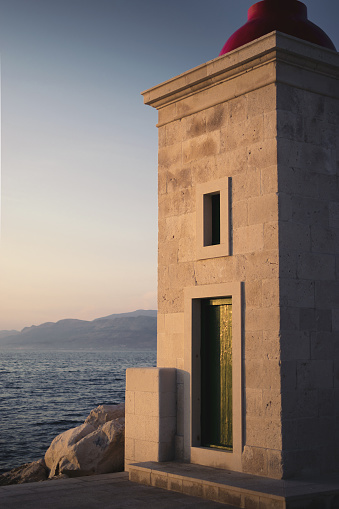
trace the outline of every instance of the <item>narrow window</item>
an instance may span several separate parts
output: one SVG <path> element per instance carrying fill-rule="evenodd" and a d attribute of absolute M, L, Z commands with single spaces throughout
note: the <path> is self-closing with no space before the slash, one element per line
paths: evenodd
<path fill-rule="evenodd" d="M 220 193 L 211 196 L 212 204 L 212 240 L 211 244 L 214 245 L 220 244 Z"/>
<path fill-rule="evenodd" d="M 220 244 L 220 192 L 209 194 L 204 194 L 204 209 L 203 213 L 204 217 L 204 246 L 216 245 Z"/>
<path fill-rule="evenodd" d="M 200 184 L 197 184 L 196 191 L 196 255 L 197 259 L 204 259 L 222 257 L 231 255 L 231 236 L 230 232 L 231 202 L 231 177 L 225 177 L 221 179 Z"/>

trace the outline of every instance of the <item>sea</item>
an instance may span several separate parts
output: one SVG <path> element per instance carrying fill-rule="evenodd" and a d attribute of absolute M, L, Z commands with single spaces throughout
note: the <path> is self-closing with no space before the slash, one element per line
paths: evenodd
<path fill-rule="evenodd" d="M 156 351 L 50 351 L 0 350 L 0 474 L 26 463 L 42 458 L 55 436 L 84 422 L 91 410 L 102 404 L 118 404 L 125 400 L 125 379 L 126 367 L 151 367 L 156 365 Z"/>

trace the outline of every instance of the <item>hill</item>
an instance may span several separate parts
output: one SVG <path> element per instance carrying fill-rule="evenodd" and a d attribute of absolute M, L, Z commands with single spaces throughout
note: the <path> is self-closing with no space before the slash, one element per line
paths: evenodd
<path fill-rule="evenodd" d="M 115 314 L 89 321 L 73 319 L 66 319 L 55 322 L 48 322 L 37 326 L 25 327 L 21 332 L 15 331 L 0 331 L 0 347 L 20 349 L 63 350 L 136 350 L 143 349 L 156 350 L 156 310 L 140 310 L 129 313 Z"/>

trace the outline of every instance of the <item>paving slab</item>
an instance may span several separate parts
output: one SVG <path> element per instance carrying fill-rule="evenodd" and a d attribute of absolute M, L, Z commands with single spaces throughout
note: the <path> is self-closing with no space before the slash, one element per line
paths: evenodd
<path fill-rule="evenodd" d="M 129 481 L 127 472 L 94 476 L 55 480 L 25 484 L 0 487 L 0 509 L 110 509 L 147 508 L 157 509 L 184 508 L 211 509 L 223 508 L 236 509 L 232 506 L 219 503 L 165 490 L 155 487 L 141 485 Z"/>

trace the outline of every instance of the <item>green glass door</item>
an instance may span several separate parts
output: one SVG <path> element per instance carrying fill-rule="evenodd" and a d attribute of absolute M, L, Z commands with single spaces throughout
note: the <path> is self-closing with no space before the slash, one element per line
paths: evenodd
<path fill-rule="evenodd" d="M 221 299 L 202 299 L 201 304 L 201 410 L 202 446 L 217 447 L 232 450 L 233 444 L 232 419 L 232 301 L 230 297 Z"/>

